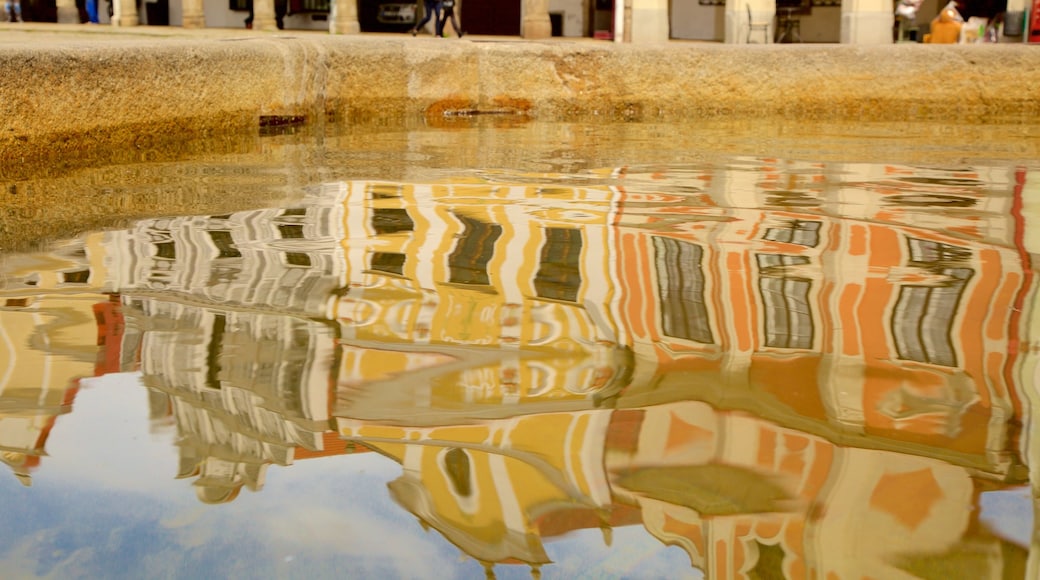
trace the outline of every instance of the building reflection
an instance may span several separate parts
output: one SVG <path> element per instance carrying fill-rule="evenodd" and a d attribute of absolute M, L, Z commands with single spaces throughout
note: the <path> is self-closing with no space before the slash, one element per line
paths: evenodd
<path fill-rule="evenodd" d="M 32 474 L 46 457 L 46 442 L 58 418 L 70 412 L 82 379 L 102 374 L 108 370 L 106 358 L 118 351 L 121 330 L 113 337 L 98 330 L 103 327 L 119 328 L 118 305 L 97 289 L 97 281 L 107 273 L 100 261 L 93 271 L 86 259 L 88 252 L 98 256 L 104 253 L 98 237 L 92 236 L 60 248 L 48 255 L 8 259 L 5 263 L 4 290 L 0 297 L 0 417 L 0 460 L 23 485 L 32 485 Z"/>
<path fill-rule="evenodd" d="M 739 159 L 725 169 L 617 170 L 609 186 L 555 187 L 521 183 L 440 185 L 355 182 L 327 185 L 302 207 L 143 221 L 130 230 L 98 234 L 54 264 L 32 264 L 6 273 L 2 320 L 13 368 L 38 368 L 31 358 L 47 355 L 60 381 L 42 386 L 26 373 L 3 384 L 0 412 L 4 461 L 23 477 L 29 457 L 41 457 L 48 427 L 70 405 L 76 377 L 139 369 L 151 396 L 153 420 L 176 428 L 181 477 L 191 480 L 205 503 L 231 502 L 242 488 L 261 489 L 267 465 L 371 449 L 401 464 L 402 475 L 388 485 L 394 501 L 490 570 L 497 564 L 548 565 L 544 540 L 585 529 L 640 525 L 664 544 L 679 546 L 709 577 L 829 577 L 937 574 L 951 558 L 988 577 L 1024 569 L 1029 550 L 996 536 L 979 518 L 983 493 L 1029 483 L 1022 427 L 1029 369 L 1023 325 L 1034 283 L 1021 240 L 1020 179 L 1008 171 L 787 163 L 770 159 Z M 41 327 L 105 343 L 100 359 L 95 343 L 36 340 Z M 39 316 L 59 318 L 63 325 L 40 327 Z"/>

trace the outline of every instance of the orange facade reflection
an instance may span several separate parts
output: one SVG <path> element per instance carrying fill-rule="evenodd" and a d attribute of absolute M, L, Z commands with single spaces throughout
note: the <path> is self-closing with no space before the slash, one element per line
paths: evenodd
<path fill-rule="evenodd" d="M 774 159 L 740 159 L 716 169 L 629 168 L 603 171 L 611 185 L 546 186 L 534 179 L 488 184 L 348 182 L 325 185 L 302 207 L 138 222 L 132 229 L 100 234 L 59 267 L 38 263 L 7 276 L 3 328 L 31 332 L 35 322 L 7 321 L 32 297 L 43 313 L 73 312 L 91 317 L 75 334 L 92 367 L 60 370 L 64 378 L 138 369 L 150 393 L 156 428 L 175 430 L 182 463 L 175 475 L 192 481 L 202 502 L 232 502 L 242 488 L 260 490 L 267 465 L 374 450 L 402 465 L 388 491 L 395 501 L 464 552 L 487 565 L 551 563 L 543 541 L 580 529 L 634 526 L 686 552 L 692 565 L 714 577 L 896 577 L 935 569 L 937 555 L 956 555 L 993 574 L 1024 562 L 1025 548 L 998 538 L 978 519 L 981 493 L 1028 483 L 1026 448 L 1021 438 L 1027 369 L 1034 364 L 1022 349 L 1033 278 L 1021 239 L 1020 184 L 1007 170 L 798 163 Z M 27 338 L 8 350 L 23 359 L 43 352 Z"/>

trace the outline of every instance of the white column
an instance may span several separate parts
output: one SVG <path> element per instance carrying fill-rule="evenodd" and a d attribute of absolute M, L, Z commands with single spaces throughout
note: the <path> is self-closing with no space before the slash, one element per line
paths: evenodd
<path fill-rule="evenodd" d="M 182 0 L 182 28 L 206 28 L 203 4 L 203 0 Z"/>
<path fill-rule="evenodd" d="M 840 41 L 844 44 L 893 44 L 894 9 L 893 0 L 843 0 L 841 7 L 841 28 Z"/>
<path fill-rule="evenodd" d="M 80 24 L 79 13 L 74 0 L 56 0 L 57 18 L 57 22 L 64 24 Z"/>
<path fill-rule="evenodd" d="M 523 12 L 521 34 L 523 38 L 530 39 L 539 39 L 551 37 L 551 24 L 548 12 L 548 0 L 523 0 Z"/>
<path fill-rule="evenodd" d="M 669 0 L 631 0 L 631 13 L 630 30 L 626 30 L 630 35 L 630 41 L 634 44 L 643 44 L 669 41 L 670 36 L 669 21 Z"/>
<path fill-rule="evenodd" d="M 277 30 L 274 14 L 274 0 L 253 0 L 254 14 L 253 18 L 252 29 L 257 30 Z"/>
<path fill-rule="evenodd" d="M 113 26 L 135 26 L 139 25 L 139 18 L 136 0 L 114 0 L 112 23 Z"/>
<path fill-rule="evenodd" d="M 360 27 L 357 16 L 357 3 L 353 0 L 332 0 L 331 6 L 330 23 L 330 34 L 356 34 L 360 33 Z"/>
<path fill-rule="evenodd" d="M 724 42 L 728 44 L 746 44 L 748 40 L 748 30 L 750 25 L 748 13 L 749 5 L 751 12 L 751 20 L 758 22 L 766 22 L 770 23 L 765 39 L 762 32 L 756 31 L 751 35 L 752 43 L 771 43 L 776 33 L 774 20 L 776 9 L 775 0 L 727 0 L 725 8 Z"/>

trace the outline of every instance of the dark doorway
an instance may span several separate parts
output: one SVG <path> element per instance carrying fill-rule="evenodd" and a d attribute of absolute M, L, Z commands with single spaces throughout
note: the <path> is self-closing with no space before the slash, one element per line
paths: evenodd
<path fill-rule="evenodd" d="M 23 21 L 36 22 L 57 22 L 56 0 L 23 0 L 20 2 L 21 10 L 21 18 Z M 0 15 L 0 19 L 6 20 L 8 16 L 5 12 L 4 14 Z"/>
<path fill-rule="evenodd" d="M 556 37 L 563 37 L 563 20 L 564 14 L 561 12 L 552 12 L 549 14 L 551 26 L 551 36 Z"/>
<path fill-rule="evenodd" d="M 169 0 L 146 0 L 144 4 L 146 19 L 146 24 L 151 26 L 158 25 L 168 26 L 170 24 L 169 20 Z"/>
<path fill-rule="evenodd" d="M 508 36 L 519 36 L 521 25 L 521 0 L 462 0 L 460 4 L 461 20 L 461 25 L 467 34 Z"/>

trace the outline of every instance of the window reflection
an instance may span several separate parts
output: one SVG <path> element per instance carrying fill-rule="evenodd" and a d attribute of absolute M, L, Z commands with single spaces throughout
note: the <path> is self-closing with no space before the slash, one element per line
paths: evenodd
<path fill-rule="evenodd" d="M 207 345 L 206 358 L 206 374 L 205 383 L 207 387 L 214 389 L 221 389 L 220 376 L 221 367 L 220 360 L 223 349 L 223 342 L 226 324 L 226 317 L 223 315 L 215 315 L 211 329 L 211 335 Z"/>
<path fill-rule="evenodd" d="M 581 284 L 580 259 L 582 247 L 582 235 L 580 230 L 571 228 L 545 228 L 545 240 L 539 259 L 539 268 L 534 281 L 537 297 L 572 302 L 576 302 L 579 288 Z"/>
<path fill-rule="evenodd" d="M 208 233 L 214 245 L 218 251 L 218 258 L 238 258 L 242 256 L 234 244 L 230 231 L 224 230 L 210 230 Z"/>
<path fill-rule="evenodd" d="M 490 285 L 487 267 L 493 255 L 495 244 L 502 234 L 502 226 L 489 224 L 480 220 L 464 216 L 456 216 L 462 223 L 464 228 L 453 252 L 448 256 L 449 274 L 449 281 L 453 283 L 476 285 Z"/>
<path fill-rule="evenodd" d="M 795 244 L 807 247 L 816 247 L 819 242 L 819 234 L 821 223 L 816 221 L 793 220 L 785 227 L 772 227 L 767 229 L 763 239 L 771 241 Z"/>
<path fill-rule="evenodd" d="M 414 230 L 414 223 L 406 209 L 400 208 L 373 208 L 372 212 L 371 223 L 373 229 L 377 235 L 383 235 L 404 232 L 410 232 Z"/>
<path fill-rule="evenodd" d="M 464 450 L 459 448 L 452 448 L 445 453 L 444 458 L 444 463 L 449 481 L 451 482 L 454 492 L 459 496 L 464 497 L 468 497 L 473 493 L 471 478 L 470 461 L 468 453 Z"/>
<path fill-rule="evenodd" d="M 62 277 L 63 283 L 70 284 L 85 284 L 89 281 L 90 273 L 90 269 L 84 269 L 70 272 L 63 272 Z"/>
<path fill-rule="evenodd" d="M 305 237 L 302 224 L 278 224 L 278 228 L 281 238 L 286 239 L 304 239 Z"/>
<path fill-rule="evenodd" d="M 705 278 L 701 267 L 703 251 L 699 245 L 668 238 L 654 237 L 655 263 L 660 301 L 662 330 L 666 335 L 707 344 L 714 343 L 704 296 Z"/>
<path fill-rule="evenodd" d="M 309 267 L 313 264 L 310 258 L 307 254 L 296 252 L 286 252 L 285 255 L 287 265 L 302 267 Z"/>
<path fill-rule="evenodd" d="M 950 367 L 957 367 L 957 353 L 952 341 L 953 327 L 959 304 L 968 282 L 975 272 L 969 267 L 956 267 L 954 263 L 965 260 L 971 253 L 966 249 L 933 241 L 909 238 L 910 265 L 919 267 L 940 276 L 940 281 L 926 284 L 908 284 L 901 286 L 892 318 L 892 330 L 899 357 L 904 360 L 910 360 Z"/>
<path fill-rule="evenodd" d="M 812 349 L 814 331 L 812 313 L 809 297 L 812 283 L 809 279 L 789 277 L 785 268 L 809 264 L 809 258 L 804 256 L 757 254 L 756 258 L 760 270 L 759 287 L 764 309 L 765 341 L 767 347 L 798 349 Z"/>
<path fill-rule="evenodd" d="M 371 257 L 370 268 L 376 271 L 398 275 L 403 275 L 406 259 L 406 255 L 402 253 L 390 252 L 373 252 Z"/>

